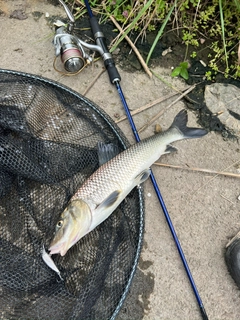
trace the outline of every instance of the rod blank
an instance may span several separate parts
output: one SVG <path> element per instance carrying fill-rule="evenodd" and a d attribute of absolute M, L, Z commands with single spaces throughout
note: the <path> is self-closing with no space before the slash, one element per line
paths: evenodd
<path fill-rule="evenodd" d="M 181 259 L 189 280 L 195 296 L 200 309 L 201 315 L 204 320 L 209 320 L 203 304 L 192 275 L 186 259 L 180 243 L 176 233 L 174 227 L 167 209 L 155 178 L 152 172 L 151 173 L 150 178 L 162 209 L 170 230 L 178 251 Z M 120 76 L 113 81 L 111 79 L 111 75 L 109 74 L 110 79 L 111 83 L 115 84 L 117 90 L 129 121 L 131 127 L 136 140 L 137 142 L 141 141 L 139 136 L 134 122 L 125 98 L 120 85 Z M 92 27 L 91 21 L 94 16 L 90 7 L 88 0 L 84 0 L 90 18 L 90 22 L 92 29 L 93 33 L 101 32 L 99 24 L 97 23 L 98 26 L 96 26 L 96 19 L 94 19 L 94 26 Z M 112 67 L 116 69 L 116 74 L 119 74 L 116 68 L 114 62 Z"/>

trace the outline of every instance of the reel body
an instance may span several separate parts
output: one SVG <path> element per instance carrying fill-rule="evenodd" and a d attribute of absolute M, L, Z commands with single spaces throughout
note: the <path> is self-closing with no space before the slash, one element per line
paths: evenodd
<path fill-rule="evenodd" d="M 56 58 L 60 57 L 63 64 L 65 70 L 69 73 L 74 74 L 80 72 L 85 66 L 91 62 L 91 58 L 87 55 L 77 37 L 71 34 L 66 31 L 64 26 L 62 26 L 56 30 L 56 34 L 54 38 L 54 42 Z M 56 59 L 55 58 L 54 65 L 55 70 L 60 71 L 56 68 L 55 63 Z"/>
<path fill-rule="evenodd" d="M 90 19 L 90 23 L 93 33 L 95 40 L 95 44 L 90 44 L 83 41 L 76 36 L 72 34 L 74 27 L 75 21 L 74 17 L 69 9 L 65 3 L 61 0 L 58 0 L 63 6 L 68 17 L 69 21 L 67 25 L 60 21 L 54 24 L 57 26 L 56 33 L 54 39 L 54 43 L 56 55 L 53 66 L 57 72 L 64 73 L 56 68 L 56 58 L 60 56 L 64 67 L 66 71 L 65 75 L 73 75 L 79 73 L 86 65 L 90 64 L 94 60 L 91 56 L 87 54 L 86 49 L 94 52 L 98 52 L 101 56 L 103 60 L 109 76 L 110 82 L 114 84 L 119 82 L 121 78 L 118 72 L 111 54 L 108 50 L 106 43 L 105 38 L 99 27 L 96 17 L 92 16 Z"/>

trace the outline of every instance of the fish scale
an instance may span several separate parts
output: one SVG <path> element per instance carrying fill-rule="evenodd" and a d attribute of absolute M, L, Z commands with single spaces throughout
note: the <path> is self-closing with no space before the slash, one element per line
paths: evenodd
<path fill-rule="evenodd" d="M 161 155 L 165 153 L 166 145 L 177 140 L 182 139 L 182 134 L 174 127 L 170 132 L 168 131 L 163 134 L 159 134 L 143 140 L 139 143 L 132 146 L 115 157 L 99 168 L 82 186 L 75 194 L 72 199 L 80 198 L 87 201 L 90 199 L 97 205 L 106 199 L 109 194 L 115 190 L 125 190 L 124 194 L 130 192 L 129 188 L 133 188 L 133 182 L 139 174 L 150 167 Z"/>
<path fill-rule="evenodd" d="M 109 216 L 130 192 L 133 188 L 146 180 L 149 176 L 151 172 L 149 168 L 163 154 L 172 152 L 177 150 L 170 143 L 179 140 L 189 138 L 199 138 L 203 136 L 207 133 L 205 130 L 197 128 L 189 128 L 186 126 L 187 122 L 187 113 L 185 109 L 178 113 L 169 129 L 162 133 L 160 133 L 145 139 L 125 150 L 104 164 L 88 178 L 71 199 L 68 205 L 61 215 L 59 221 L 56 226 L 56 232 L 52 242 L 49 248 L 51 254 L 59 253 L 64 256 L 69 248 L 75 244 L 80 239 L 109 217 Z"/>

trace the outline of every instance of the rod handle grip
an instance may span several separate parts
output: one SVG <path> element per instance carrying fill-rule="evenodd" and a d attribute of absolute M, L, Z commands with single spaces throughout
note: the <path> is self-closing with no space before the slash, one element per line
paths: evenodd
<path fill-rule="evenodd" d="M 114 83 L 122 81 L 121 80 L 121 78 L 119 73 L 116 67 L 113 59 L 111 58 L 110 58 L 106 60 L 105 59 L 104 64 L 107 70 L 109 76 L 110 82 L 114 84 Z"/>
<path fill-rule="evenodd" d="M 93 34 L 95 36 L 96 33 L 101 32 L 101 30 L 97 19 L 96 16 L 92 16 L 90 19 L 90 23 Z"/>
<path fill-rule="evenodd" d="M 98 46 L 102 47 L 102 56 L 106 69 L 107 69 L 110 80 L 111 83 L 120 82 L 121 78 L 119 73 L 116 67 L 113 59 L 111 54 L 110 54 L 106 44 L 106 40 L 100 28 L 97 18 L 93 15 L 90 19 L 90 23 L 93 34 L 96 42 Z"/>

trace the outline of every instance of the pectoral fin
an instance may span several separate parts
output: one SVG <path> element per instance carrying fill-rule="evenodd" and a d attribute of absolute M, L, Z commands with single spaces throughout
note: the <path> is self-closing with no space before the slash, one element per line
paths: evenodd
<path fill-rule="evenodd" d="M 110 207 L 117 201 L 119 196 L 121 192 L 120 190 L 116 190 L 110 194 L 104 201 L 97 206 L 97 210 L 101 210 L 100 211 L 103 209 L 106 209 Z"/>
<path fill-rule="evenodd" d="M 143 171 L 137 176 L 136 176 L 135 180 L 137 186 L 138 185 L 142 183 L 146 180 L 147 180 L 151 173 L 151 171 L 149 167 L 148 169 L 147 169 Z"/>

